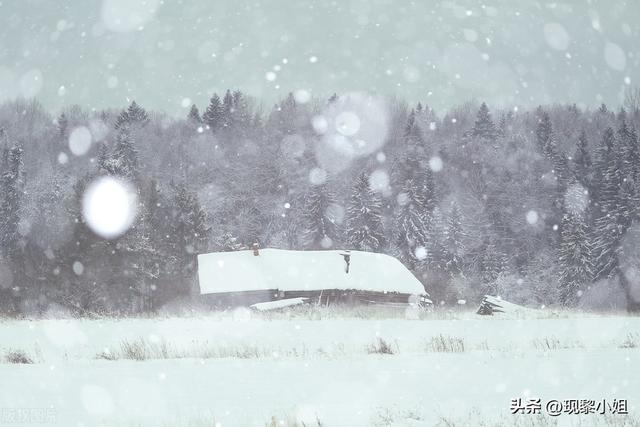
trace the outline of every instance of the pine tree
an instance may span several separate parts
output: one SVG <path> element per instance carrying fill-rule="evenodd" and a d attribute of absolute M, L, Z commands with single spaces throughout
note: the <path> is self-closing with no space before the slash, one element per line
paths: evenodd
<path fill-rule="evenodd" d="M 143 108 L 136 103 L 136 101 L 132 101 L 130 105 L 127 110 L 127 117 L 130 124 L 136 124 L 145 125 L 149 122 L 149 118 L 144 108 Z"/>
<path fill-rule="evenodd" d="M 427 242 L 427 261 L 431 269 L 443 272 L 446 271 L 446 265 L 448 257 L 445 241 L 447 232 L 447 225 L 444 217 L 439 207 L 435 207 L 432 212 L 428 217 L 427 232 L 426 238 Z"/>
<path fill-rule="evenodd" d="M 115 140 L 114 149 L 109 161 L 107 168 L 111 174 L 130 179 L 136 179 L 138 176 L 138 153 L 129 126 L 125 126 L 120 128 Z"/>
<path fill-rule="evenodd" d="M 592 196 L 599 207 L 603 205 L 605 198 L 611 199 L 616 192 L 617 183 L 614 183 L 615 187 L 612 195 L 611 183 L 611 179 L 615 180 L 615 176 L 609 176 L 609 171 L 611 167 L 615 167 L 617 162 L 615 150 L 616 141 L 614 132 L 612 128 L 607 128 L 604 133 L 600 144 L 595 153 L 593 185 L 594 189 Z M 603 193 L 608 193 L 605 197 Z"/>
<path fill-rule="evenodd" d="M 115 121 L 114 127 L 117 131 L 123 127 L 130 127 L 134 126 L 137 127 L 141 127 L 147 125 L 149 121 L 149 118 L 144 108 L 140 107 L 134 100 L 125 111 L 124 109 Z"/>
<path fill-rule="evenodd" d="M 157 301 L 155 294 L 160 272 L 160 263 L 166 262 L 152 242 L 155 231 L 147 220 L 148 216 L 143 213 L 137 217 L 136 221 L 129 231 L 114 242 L 108 242 L 112 249 L 112 258 L 116 268 L 114 274 L 124 288 L 119 292 L 118 298 L 124 298 L 120 305 L 130 312 L 147 312 L 155 308 Z"/>
<path fill-rule="evenodd" d="M 547 149 L 549 157 L 553 167 L 553 172 L 558 183 L 557 187 L 561 194 L 564 192 L 568 183 L 572 177 L 571 171 L 569 165 L 569 161 L 566 155 L 558 150 L 555 140 L 556 139 L 552 137 Z"/>
<path fill-rule="evenodd" d="M 190 122 L 198 125 L 202 123 L 202 119 L 200 115 L 199 111 L 196 105 L 194 104 L 193 103 L 188 114 L 187 119 Z"/>
<path fill-rule="evenodd" d="M 630 217 L 621 198 L 624 190 L 623 182 L 619 159 L 616 153 L 617 142 L 612 128 L 607 128 L 603 136 L 603 140 L 598 152 L 598 157 L 596 165 L 599 215 L 595 221 L 594 251 L 596 255 L 595 270 L 595 278 L 611 276 L 616 273 L 621 240 L 630 221 Z"/>
<path fill-rule="evenodd" d="M 620 185 L 622 181 L 622 173 L 619 154 L 617 152 L 618 142 L 612 129 L 608 127 L 603 137 L 603 149 L 600 153 L 598 168 L 602 169 L 601 180 L 599 183 L 600 191 L 600 205 L 605 209 L 613 210 L 618 206 L 619 202 L 618 198 Z"/>
<path fill-rule="evenodd" d="M 575 306 L 579 298 L 579 292 L 587 285 L 591 282 L 593 276 L 592 257 L 592 246 L 586 219 L 584 213 L 574 212 L 565 212 L 562 222 L 561 238 L 559 252 L 559 262 L 561 267 L 560 286 L 561 286 L 560 293 L 561 303 L 566 306 Z"/>
<path fill-rule="evenodd" d="M 638 138 L 635 129 L 628 126 L 625 115 L 621 116 L 621 123 L 618 132 L 619 149 L 617 150 L 619 159 L 621 177 L 623 182 L 624 189 L 627 193 L 623 199 L 627 206 L 628 211 L 632 214 L 632 219 L 636 216 L 639 203 L 637 191 L 640 178 L 640 148 Z"/>
<path fill-rule="evenodd" d="M 538 147 L 543 154 L 548 155 L 549 151 L 549 147 L 552 142 L 553 134 L 552 124 L 550 119 L 549 114 L 539 109 L 538 120 L 538 124 L 536 128 L 536 139 Z"/>
<path fill-rule="evenodd" d="M 234 101 L 233 96 L 230 90 L 227 90 L 223 99 L 222 104 L 222 111 L 221 128 L 226 129 L 230 127 L 232 123 L 233 118 L 232 117 L 234 109 Z"/>
<path fill-rule="evenodd" d="M 274 107 L 270 114 L 268 121 L 268 127 L 272 130 L 274 139 L 277 141 L 281 141 L 284 137 L 299 133 L 300 114 L 300 110 L 293 94 L 289 93 L 287 97 Z"/>
<path fill-rule="evenodd" d="M 233 99 L 233 106 L 232 123 L 234 127 L 238 130 L 246 131 L 251 121 L 251 116 L 247 102 L 246 98 L 242 92 L 237 90 L 232 93 Z"/>
<path fill-rule="evenodd" d="M 216 132 L 222 127 L 223 123 L 223 115 L 222 104 L 220 99 L 218 95 L 214 93 L 206 110 L 202 118 L 204 123 L 209 126 L 212 132 Z"/>
<path fill-rule="evenodd" d="M 395 241 L 396 246 L 400 260 L 409 268 L 413 270 L 420 263 L 426 258 L 427 227 L 425 215 L 426 209 L 424 195 L 414 180 L 409 179 L 405 181 L 397 198 L 399 206 L 396 208 L 395 217 L 395 228 L 396 232 Z"/>
<path fill-rule="evenodd" d="M 174 244 L 172 239 L 173 213 L 171 203 L 156 180 L 152 180 L 149 186 L 148 196 L 145 206 L 145 226 L 149 231 L 149 244 L 154 252 L 148 254 L 148 258 L 145 262 L 145 268 L 149 273 L 148 278 L 154 279 L 150 291 L 152 309 L 170 300 L 176 296 L 175 286 L 179 278 L 175 278 L 173 274 L 177 269 L 177 261 L 174 251 Z"/>
<path fill-rule="evenodd" d="M 497 131 L 494 123 L 493 122 L 487 105 L 483 102 L 480 107 L 478 111 L 472 132 L 471 132 L 473 136 L 490 140 L 495 140 L 497 136 Z"/>
<path fill-rule="evenodd" d="M 172 243 L 173 253 L 177 261 L 177 269 L 176 273 L 183 282 L 180 293 L 186 295 L 191 291 L 195 280 L 196 264 L 196 254 L 203 252 L 206 248 L 210 231 L 207 225 L 206 213 L 201 207 L 196 194 L 191 191 L 184 185 L 178 185 L 173 187 L 173 204 L 174 208 L 172 223 Z"/>
<path fill-rule="evenodd" d="M 446 253 L 446 257 L 445 268 L 451 276 L 455 276 L 461 274 L 463 265 L 463 250 L 464 252 L 463 240 L 464 232 L 462 224 L 462 215 L 457 203 L 453 202 L 447 220 L 447 224 L 446 233 L 444 241 L 444 246 Z"/>
<path fill-rule="evenodd" d="M 374 252 L 379 252 L 384 248 L 385 242 L 381 212 L 381 201 L 378 195 L 371 189 L 367 175 L 363 172 L 356 180 L 347 209 L 346 228 L 347 241 L 352 248 L 358 250 Z"/>
<path fill-rule="evenodd" d="M 421 185 L 424 178 L 424 174 L 426 169 L 424 162 L 426 156 L 425 151 L 425 141 L 421 130 L 416 119 L 416 113 L 412 109 L 406 123 L 403 135 L 399 144 L 402 150 L 394 165 L 392 176 L 393 181 L 398 188 L 404 185 L 407 180 L 415 180 L 417 185 Z"/>
<path fill-rule="evenodd" d="M 640 149 L 638 139 L 635 130 L 627 125 L 626 117 L 622 115 L 618 136 L 619 146 L 617 152 L 620 171 L 619 208 L 620 221 L 625 231 L 631 226 L 632 221 L 637 220 L 640 216 Z"/>
<path fill-rule="evenodd" d="M 485 244 L 481 262 L 481 276 L 485 285 L 493 282 L 497 279 L 499 275 L 507 270 L 507 255 L 502 250 L 497 242 L 490 238 Z"/>
<path fill-rule="evenodd" d="M 102 175 L 103 174 L 107 174 L 111 172 L 110 158 L 110 154 L 109 149 L 107 143 L 103 141 L 99 144 L 97 157 L 97 161 L 98 173 Z"/>
<path fill-rule="evenodd" d="M 576 179 L 588 188 L 590 187 L 591 177 L 590 178 L 592 163 L 591 156 L 588 147 L 588 141 L 585 130 L 582 130 L 578 140 L 575 154 L 573 157 L 573 162 Z"/>
<path fill-rule="evenodd" d="M 339 243 L 339 239 L 340 231 L 335 218 L 331 217 L 331 206 L 335 204 L 334 197 L 328 189 L 326 184 L 312 186 L 307 195 L 304 202 L 303 223 L 304 224 L 302 240 L 305 249 L 328 249 L 332 247 L 336 247 Z"/>
<path fill-rule="evenodd" d="M 23 151 L 21 147 L 17 145 L 13 145 L 4 156 L 6 161 L 2 168 L 2 174 L 0 178 L 0 248 L 1 254 L 11 259 L 17 254 L 20 237 L 18 230 L 24 187 L 24 176 Z"/>
<path fill-rule="evenodd" d="M 502 114 L 497 128 L 497 132 L 498 136 L 502 137 L 506 136 L 508 128 L 508 124 L 507 117 L 509 117 L 505 114 Z"/>
<path fill-rule="evenodd" d="M 57 126 L 58 134 L 61 139 L 66 141 L 68 137 L 68 129 L 69 123 L 65 113 L 61 113 L 57 120 Z"/>

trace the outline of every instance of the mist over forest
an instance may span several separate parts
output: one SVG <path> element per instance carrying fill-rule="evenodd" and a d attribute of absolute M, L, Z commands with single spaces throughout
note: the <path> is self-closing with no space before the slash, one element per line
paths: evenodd
<path fill-rule="evenodd" d="M 301 250 L 351 249 L 392 254 L 416 275 L 437 305 L 476 304 L 485 293 L 534 307 L 552 306 L 638 310 L 640 299 L 640 151 L 637 130 L 640 125 L 640 97 L 638 91 L 629 91 L 623 105 L 585 109 L 572 104 L 543 105 L 535 109 L 503 109 L 474 100 L 449 111 L 434 111 L 426 104 L 354 93 L 314 99 L 305 91 L 292 92 L 271 108 L 237 90 L 213 95 L 208 105 L 193 105 L 183 119 L 151 111 L 136 103 L 98 112 L 74 105 L 52 114 L 33 99 L 8 101 L 0 106 L 0 312 L 12 315 L 68 312 L 76 315 L 148 313 L 197 300 L 196 257 L 198 253 L 247 249 L 253 246 Z M 134 207 L 128 229 L 111 234 L 98 232 L 87 224 L 87 195 L 91 186 L 107 177 L 127 186 Z"/>

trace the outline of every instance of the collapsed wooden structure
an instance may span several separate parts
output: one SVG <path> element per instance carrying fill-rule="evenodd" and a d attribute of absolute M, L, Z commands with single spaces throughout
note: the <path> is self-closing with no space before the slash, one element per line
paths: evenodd
<path fill-rule="evenodd" d="M 493 315 L 497 313 L 523 314 L 527 312 L 535 311 L 535 310 L 505 301 L 500 298 L 489 295 L 485 295 L 482 300 L 477 312 L 480 315 Z"/>

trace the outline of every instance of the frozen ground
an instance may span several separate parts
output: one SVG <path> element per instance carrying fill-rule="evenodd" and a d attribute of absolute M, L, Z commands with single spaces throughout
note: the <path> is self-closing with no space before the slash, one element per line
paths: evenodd
<path fill-rule="evenodd" d="M 622 425 L 627 419 L 620 415 L 610 417 L 565 415 L 552 419 L 510 414 L 510 399 L 519 397 L 549 399 L 628 399 L 630 417 L 637 420 L 640 398 L 640 317 L 577 315 L 526 319 L 482 317 L 469 313 L 415 320 L 396 317 L 342 318 L 319 313 L 267 316 L 240 312 L 185 318 L 103 320 L 40 320 L 0 321 L 0 425 L 9 423 L 19 409 L 35 417 L 38 409 L 47 408 L 47 423 L 64 426 L 217 426 L 314 425 L 333 426 L 403 425 L 480 425 L 482 419 L 509 425 L 571 425 Z M 34 364 L 9 364 L 5 357 L 11 350 L 24 352 Z"/>

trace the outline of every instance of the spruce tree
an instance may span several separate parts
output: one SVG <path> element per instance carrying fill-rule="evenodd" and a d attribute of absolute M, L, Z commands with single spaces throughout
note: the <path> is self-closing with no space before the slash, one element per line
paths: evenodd
<path fill-rule="evenodd" d="M 126 110 L 123 110 L 116 120 L 114 125 L 115 129 L 119 130 L 123 127 L 133 127 L 131 126 L 140 127 L 144 126 L 149 123 L 149 118 L 145 110 L 134 101 L 133 101 Z"/>
<path fill-rule="evenodd" d="M 592 197 L 599 208 L 603 203 L 605 198 L 604 193 L 608 193 L 607 197 L 612 197 L 610 185 L 610 180 L 609 171 L 611 167 L 616 165 L 616 156 L 615 149 L 616 141 L 614 132 L 612 128 L 607 128 L 604 132 L 600 144 L 596 150 L 595 154 L 595 158 L 593 166 L 593 185 L 594 189 Z"/>
<path fill-rule="evenodd" d="M 138 151 L 136 148 L 129 126 L 125 126 L 120 128 L 117 134 L 112 155 L 108 163 L 108 169 L 111 174 L 130 179 L 136 179 L 138 176 Z"/>
<path fill-rule="evenodd" d="M 413 270 L 420 263 L 424 261 L 426 254 L 427 233 L 426 214 L 426 209 L 424 196 L 416 182 L 412 179 L 407 179 L 403 185 L 397 198 L 398 205 L 395 211 L 395 228 L 396 232 L 395 243 L 400 260 L 409 268 Z"/>
<path fill-rule="evenodd" d="M 68 129 L 69 123 L 65 113 L 61 113 L 56 122 L 57 126 L 58 134 L 61 139 L 66 141 L 68 137 Z"/>
<path fill-rule="evenodd" d="M 191 291 L 195 280 L 196 264 L 196 255 L 206 250 L 210 229 L 207 225 L 206 213 L 201 207 L 196 194 L 188 189 L 185 185 L 178 185 L 173 187 L 173 204 L 174 208 L 172 222 L 172 250 L 177 262 L 177 268 L 175 272 L 182 281 L 181 294 L 186 295 Z"/>
<path fill-rule="evenodd" d="M 551 120 L 549 114 L 545 112 L 541 109 L 539 109 L 538 118 L 538 123 L 536 129 L 536 140 L 538 147 L 543 154 L 548 155 L 549 151 L 549 147 L 552 142 L 553 132 Z"/>
<path fill-rule="evenodd" d="M 204 123 L 209 126 L 210 130 L 215 133 L 222 127 L 223 115 L 222 104 L 220 99 L 218 95 L 214 93 L 206 110 L 202 117 Z"/>
<path fill-rule="evenodd" d="M 431 268 L 442 272 L 446 271 L 446 265 L 448 257 L 445 241 L 446 238 L 447 226 L 445 219 L 439 207 L 435 207 L 428 218 L 427 230 L 427 234 L 426 238 L 427 242 L 427 261 L 430 267 Z"/>
<path fill-rule="evenodd" d="M 333 196 L 327 187 L 325 183 L 311 187 L 305 198 L 303 215 L 303 232 L 302 241 L 305 249 L 328 249 L 339 245 L 339 239 L 340 231 L 335 219 L 331 217 L 330 210 L 335 201 Z"/>
<path fill-rule="evenodd" d="M 232 93 L 233 99 L 232 123 L 238 130 L 242 130 L 246 131 L 251 121 L 251 116 L 245 95 L 241 91 L 237 90 Z"/>
<path fill-rule="evenodd" d="M 1 254 L 11 259 L 17 255 L 20 236 L 18 232 L 18 225 L 20 221 L 20 217 L 24 188 L 24 178 L 23 149 L 18 145 L 14 145 L 5 153 L 6 162 L 2 168 L 2 175 L 0 175 L 0 246 Z"/>
<path fill-rule="evenodd" d="M 187 119 L 190 122 L 194 124 L 198 125 L 202 123 L 202 119 L 200 115 L 199 111 L 196 105 L 194 104 L 193 103 L 188 114 Z"/>
<path fill-rule="evenodd" d="M 590 187 L 591 177 L 590 178 L 592 163 L 591 156 L 588 147 L 588 141 L 585 130 L 582 130 L 577 143 L 576 151 L 573 157 L 573 163 L 576 179 L 588 188 Z"/>
<path fill-rule="evenodd" d="M 507 256 L 501 248 L 494 236 L 489 236 L 484 246 L 481 258 L 480 271 L 482 279 L 485 284 L 489 284 L 495 281 L 499 275 L 507 270 Z"/>
<path fill-rule="evenodd" d="M 107 143 L 103 141 L 99 144 L 98 149 L 97 159 L 98 173 L 102 175 L 105 174 L 111 173 L 110 156 L 109 149 Z"/>
<path fill-rule="evenodd" d="M 374 252 L 379 252 L 384 248 L 385 244 L 381 210 L 381 198 L 371 189 L 367 175 L 363 173 L 356 179 L 347 209 L 346 216 L 346 231 L 347 241 L 351 248 L 358 250 Z"/>
<path fill-rule="evenodd" d="M 621 197 L 624 190 L 622 175 L 620 165 L 620 160 L 616 152 L 617 142 L 613 130 L 609 127 L 604 133 L 596 165 L 598 192 L 598 216 L 595 221 L 594 251 L 596 255 L 595 270 L 595 278 L 613 276 L 617 271 L 620 242 L 628 225 L 630 218 Z"/>
<path fill-rule="evenodd" d="M 233 96 L 230 90 L 227 90 L 223 99 L 222 104 L 222 108 L 221 129 L 227 129 L 231 126 L 232 122 L 232 117 L 234 110 L 234 101 Z"/>
<path fill-rule="evenodd" d="M 462 273 L 463 263 L 463 254 L 464 248 L 463 244 L 464 230 L 462 224 L 462 215 L 457 203 L 453 202 L 447 220 L 446 234 L 444 240 L 444 247 L 446 251 L 446 257 L 445 268 L 452 277 Z"/>
<path fill-rule="evenodd" d="M 173 272 L 177 270 L 177 259 L 173 252 L 174 246 L 172 238 L 173 212 L 171 203 L 156 180 L 152 180 L 150 184 L 144 212 L 146 229 L 150 231 L 149 236 L 149 243 L 153 251 L 145 262 L 146 269 L 150 273 L 149 277 L 155 276 L 150 293 L 151 308 L 154 308 L 176 296 L 175 288 L 177 279 L 173 276 Z"/>
<path fill-rule="evenodd" d="M 593 277 L 592 256 L 592 245 L 585 215 L 579 212 L 572 212 L 569 210 L 563 215 L 559 254 L 559 262 L 561 267 L 560 282 L 560 295 L 561 303 L 566 306 L 575 306 L 579 298 L 579 292 L 590 283 Z"/>
<path fill-rule="evenodd" d="M 145 125 L 149 122 L 149 118 L 144 108 L 137 104 L 135 100 L 130 104 L 127 110 L 127 116 L 129 123 L 134 124 Z"/>
<path fill-rule="evenodd" d="M 397 188 L 401 188 L 407 180 L 414 180 L 415 184 L 419 186 L 423 185 L 427 168 L 425 164 L 426 155 L 425 150 L 426 146 L 422 132 L 416 119 L 416 113 L 412 110 L 409 115 L 399 144 L 402 150 L 395 162 L 392 173 L 392 180 Z"/>
<path fill-rule="evenodd" d="M 492 120 L 487 104 L 483 102 L 480 107 L 478 111 L 472 132 L 472 136 L 490 140 L 494 140 L 497 136 L 497 133 L 495 125 Z"/>

